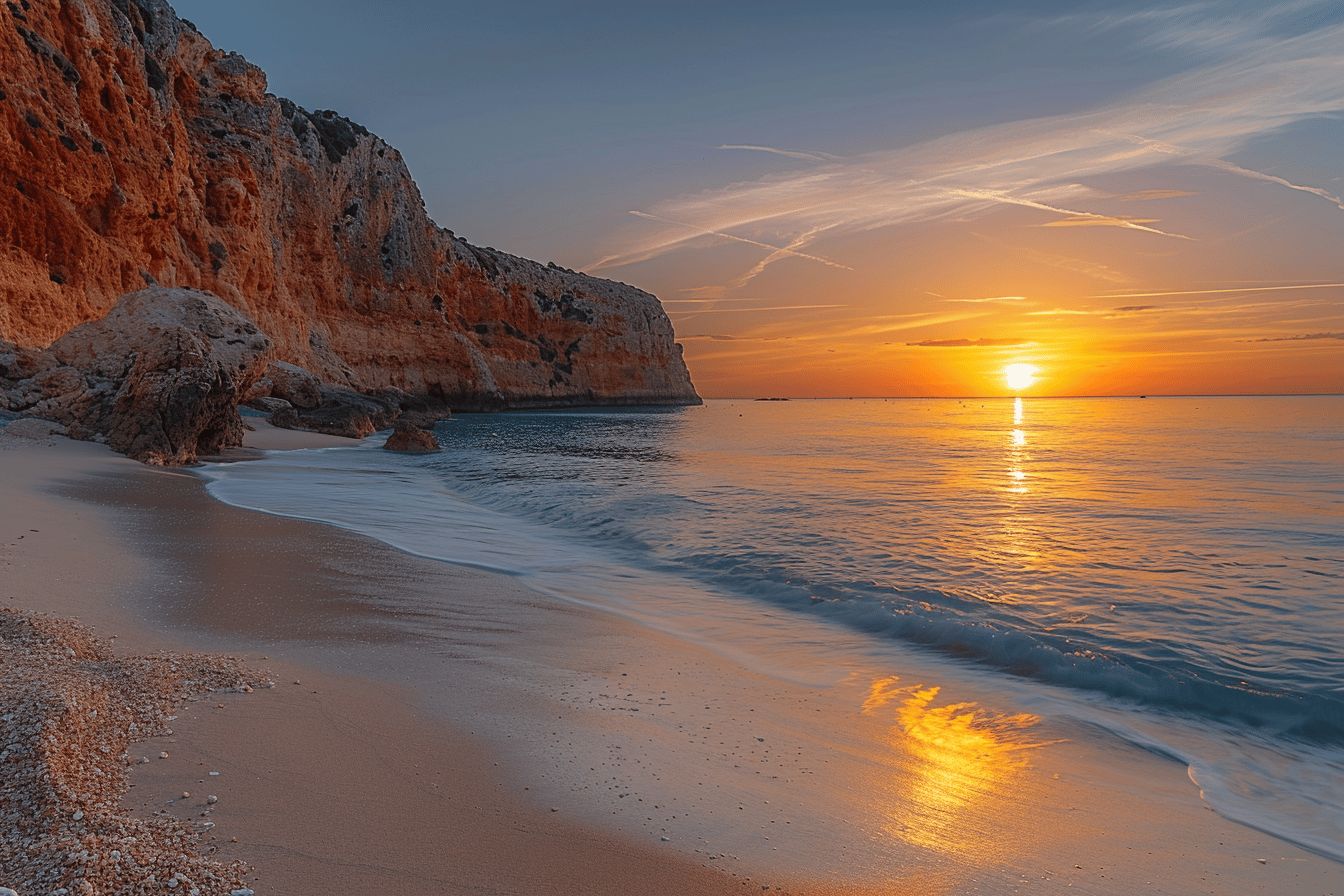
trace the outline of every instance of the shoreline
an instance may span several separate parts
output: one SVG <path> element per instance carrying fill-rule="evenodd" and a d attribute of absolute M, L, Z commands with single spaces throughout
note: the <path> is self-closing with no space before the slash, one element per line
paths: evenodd
<path fill-rule="evenodd" d="M 908 865 L 810 879 L 762 870 L 764 852 L 725 861 L 728 872 L 703 867 L 720 859 L 722 848 L 686 849 L 680 820 L 646 846 L 633 836 L 629 817 L 599 826 L 584 807 L 624 801 L 620 794 L 578 793 L 563 774 L 548 780 L 541 763 L 570 764 L 641 737 L 651 742 L 645 759 L 693 749 L 659 719 L 661 703 L 589 708 L 627 660 L 638 657 L 650 680 L 694 679 L 658 698 L 676 706 L 701 699 L 767 710 L 795 726 L 808 724 L 804 688 L 789 709 L 790 687 L 660 634 L 525 592 L 507 578 L 417 558 L 349 532 L 230 507 L 207 496 L 199 477 L 143 468 L 96 447 L 64 443 L 44 455 L 42 475 L 64 483 L 45 509 L 49 514 L 96 518 L 105 530 L 81 536 L 110 550 L 109 565 L 85 571 L 90 587 L 120 579 L 118 606 L 75 600 L 45 609 L 83 615 L 100 631 L 117 630 L 129 647 L 181 645 L 242 654 L 252 666 L 276 669 L 277 688 L 215 709 L 209 700 L 184 709 L 169 752 L 222 770 L 216 808 L 221 855 L 254 863 L 263 887 L 317 893 L 318 853 L 348 859 L 371 846 L 350 817 L 352 800 L 383 842 L 374 862 L 347 861 L 327 886 L 360 882 L 414 892 L 417 880 L 434 892 L 494 890 L 501 892 L 740 892 L 746 877 L 792 892 L 959 892 L 978 885 L 993 893 L 1017 888 L 1015 850 L 1042 869 L 1035 883 L 1101 893 L 1126 881 L 1157 880 L 1156 892 L 1333 892 L 1341 867 L 1188 805 L 1188 786 L 1171 763 L 1117 748 L 1109 773 L 1074 744 L 1029 751 L 1037 768 L 1013 782 L 1018 791 L 993 808 L 1028 818 L 1061 798 L 1085 805 L 1042 814 L 1046 845 L 961 843 L 962 854 L 907 850 Z M 193 770 L 156 762 L 137 770 L 128 805 L 145 812 L 162 807 Z M 1134 780 L 1157 774 L 1171 819 L 1146 820 L 1147 807 L 1118 805 Z M 444 653 L 454 681 L 493 684 L 492 691 L 428 700 L 413 682 L 444 682 Z M 880 800 L 907 799 L 912 781 L 878 759 Z M 460 604 L 460 624 L 445 645 L 435 608 L 448 588 Z M 701 722 L 732 733 L 733 712 L 707 704 L 676 723 Z M 511 856 L 540 845 L 551 878 L 526 877 Z M 515 686 L 539 670 L 561 682 L 549 696 Z M 448 851 L 444 844 L 466 844 L 439 877 L 417 866 Z M 693 790 L 697 785 L 669 763 L 657 765 L 672 791 Z M 1137 827 L 1128 843 L 1109 843 L 1104 821 Z M 867 717 L 847 722 L 871 739 L 882 737 L 882 722 Z M 452 787 L 422 787 L 430 768 L 451 770 Z M 490 703 L 501 697 L 518 701 L 502 724 Z M 393 674 L 375 669 L 380 655 L 405 664 Z M 592 639 L 578 654 L 564 642 L 580 632 Z M 316 756 L 310 746 L 335 741 L 343 750 Z M 284 607 L 271 607 L 257 595 L 285 593 Z M 558 711 L 557 734 L 534 724 Z M 618 788 L 636 793 L 628 761 Z M 825 721 L 809 746 L 825 746 L 830 718 Z M 802 734 L 768 730 L 769 745 Z M 819 827 L 849 824 L 839 815 L 814 820 Z M 193 594 L 193 590 L 234 577 L 233 585 Z M 741 739 L 754 749 L 757 719 Z M 1045 769 L 1068 779 L 1067 785 L 1050 785 Z M 1137 863 L 1127 870 L 1110 863 L 1117 857 Z M 638 704 L 647 682 L 630 686 Z M 989 824 L 984 816 L 968 815 L 968 825 Z M 796 774 L 791 787 L 815 787 Z M 713 813 L 704 800 L 689 812 Z M 720 772 L 715 787 L 735 783 Z"/>
<path fill-rule="evenodd" d="M 355 632 L 285 630 L 288 637 L 323 644 L 282 657 L 284 641 L 265 637 L 276 617 L 250 617 L 245 628 L 231 628 L 223 617 L 189 619 L 200 607 L 181 603 L 182 568 L 147 553 L 109 523 L 129 521 L 98 488 L 110 485 L 163 501 L 143 511 L 157 525 L 173 528 L 173 517 L 218 514 L 251 521 L 269 531 L 242 533 L 237 541 L 262 543 L 268 536 L 324 541 L 324 528 L 235 509 L 209 498 L 197 476 L 142 466 L 94 445 L 55 437 L 0 445 L 1 491 L 16 511 L 8 530 L 22 519 L 39 533 L 7 532 L 5 607 L 29 609 L 75 619 L 115 645 L 119 655 L 202 650 L 239 659 L 247 671 L 271 670 L 276 686 L 240 697 L 210 695 L 178 706 L 170 734 L 131 745 L 132 756 L 170 756 L 132 767 L 123 806 L 132 819 L 151 821 L 163 812 L 188 822 L 200 815 L 200 790 L 218 797 L 202 848 L 213 860 L 250 865 L 249 888 L 300 895 L 352 888 L 409 893 L 659 892 L 697 894 L 740 893 L 745 882 L 665 850 L 659 852 L 528 802 L 525 789 L 506 781 L 480 739 L 428 713 L 406 689 L 358 676 L 343 676 L 310 662 L 312 653 L 339 649 Z M 271 449 L 278 442 L 318 447 L 352 441 L 265 428 L 250 447 Z M 349 602 L 287 608 L 311 613 L 352 612 Z M 297 590 L 317 601 L 332 571 L 310 570 L 324 580 Z M 342 548 L 366 550 L 376 543 L 331 532 Z M 448 566 L 424 560 L 430 578 L 455 579 Z M 303 572 L 304 561 L 293 556 L 280 581 Z M 200 569 L 204 577 L 228 578 L 227 571 Z M 379 614 L 354 614 L 363 624 Z M 804 892 L 781 884 L 779 892 Z M 382 549 L 399 563 L 399 552 Z"/>

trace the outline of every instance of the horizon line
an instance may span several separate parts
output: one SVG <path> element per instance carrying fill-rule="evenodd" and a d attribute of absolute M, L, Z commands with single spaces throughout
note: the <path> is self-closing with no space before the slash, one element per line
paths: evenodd
<path fill-rule="evenodd" d="M 1180 398 L 1311 397 L 1344 397 L 1344 391 L 1330 392 L 1239 392 L 1217 393 L 1132 393 L 1035 395 L 1020 394 L 966 395 L 863 395 L 841 396 L 767 396 L 759 395 L 701 396 L 704 401 L 773 400 L 823 401 L 828 400 L 972 400 L 999 399 L 1121 399 Z"/>

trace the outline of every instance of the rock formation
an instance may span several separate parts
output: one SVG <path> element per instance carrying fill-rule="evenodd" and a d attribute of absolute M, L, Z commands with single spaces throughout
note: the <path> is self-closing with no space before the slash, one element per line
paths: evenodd
<path fill-rule="evenodd" d="M 432 432 L 407 422 L 399 422 L 394 431 L 383 446 L 385 450 L 404 453 L 430 453 L 440 450 L 440 444 Z"/>
<path fill-rule="evenodd" d="M 74 438 L 102 440 L 119 452 L 153 464 L 181 464 L 241 443 L 244 429 L 236 407 L 240 398 L 265 371 L 271 342 L 241 313 L 213 296 L 194 291 L 157 287 L 126 295 L 104 318 L 77 326 L 46 350 L 26 350 L 0 343 L 0 408 L 61 422 Z"/>
<path fill-rule="evenodd" d="M 238 55 L 217 50 L 162 0 L 13 0 L 0 17 L 0 337 L 25 348 L 47 346 L 75 325 L 102 317 L 122 293 L 157 284 L 209 291 L 243 313 L 274 341 L 274 358 L 310 370 L 329 385 L 368 393 L 393 387 L 435 406 L 490 407 L 596 403 L 698 403 L 668 319 L 656 298 L 637 289 L 472 245 L 431 222 L 400 154 L 366 129 L 330 111 L 311 112 L 268 93 L 265 74 Z"/>
<path fill-rule="evenodd" d="M 313 407 L 292 407 L 273 411 L 271 418 L 273 424 L 284 428 L 301 429 L 350 438 L 362 438 L 391 425 L 400 415 L 402 402 L 406 397 L 404 393 L 391 389 L 372 394 L 362 394 L 351 390 L 321 386 L 318 401 Z"/>

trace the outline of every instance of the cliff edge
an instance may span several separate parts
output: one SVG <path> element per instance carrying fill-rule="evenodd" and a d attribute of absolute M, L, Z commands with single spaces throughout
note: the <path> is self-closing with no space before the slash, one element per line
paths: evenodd
<path fill-rule="evenodd" d="M 0 338 L 26 346 L 46 346 L 76 325 L 103 317 L 122 294 L 154 285 L 209 291 L 244 313 L 274 342 L 274 358 L 309 369 L 331 384 L 366 392 L 393 387 L 444 405 L 466 408 L 588 404 L 699 403 L 669 321 L 656 297 L 635 288 L 472 245 L 434 224 L 398 151 L 364 128 L 330 111 L 312 112 L 268 93 L 265 73 L 238 55 L 218 50 L 163 0 L 12 0 L 0 16 Z"/>

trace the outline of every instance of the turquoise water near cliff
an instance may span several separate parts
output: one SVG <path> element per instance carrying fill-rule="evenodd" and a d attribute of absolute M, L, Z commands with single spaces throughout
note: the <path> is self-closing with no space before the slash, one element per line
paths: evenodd
<path fill-rule="evenodd" d="M 710 402 L 704 408 L 543 412 L 460 416 L 439 426 L 442 454 L 407 458 L 376 450 L 377 438 L 358 447 L 273 454 L 263 461 L 212 468 L 211 492 L 229 503 L 344 525 L 420 554 L 512 572 L 546 591 L 672 626 L 720 602 L 790 610 L 803 617 L 856 629 L 876 640 L 936 654 L 1001 679 L 1062 693 L 1076 717 L 1185 762 L 1211 805 L 1228 815 L 1341 860 L 1344 852 L 1344 397 Z"/>

